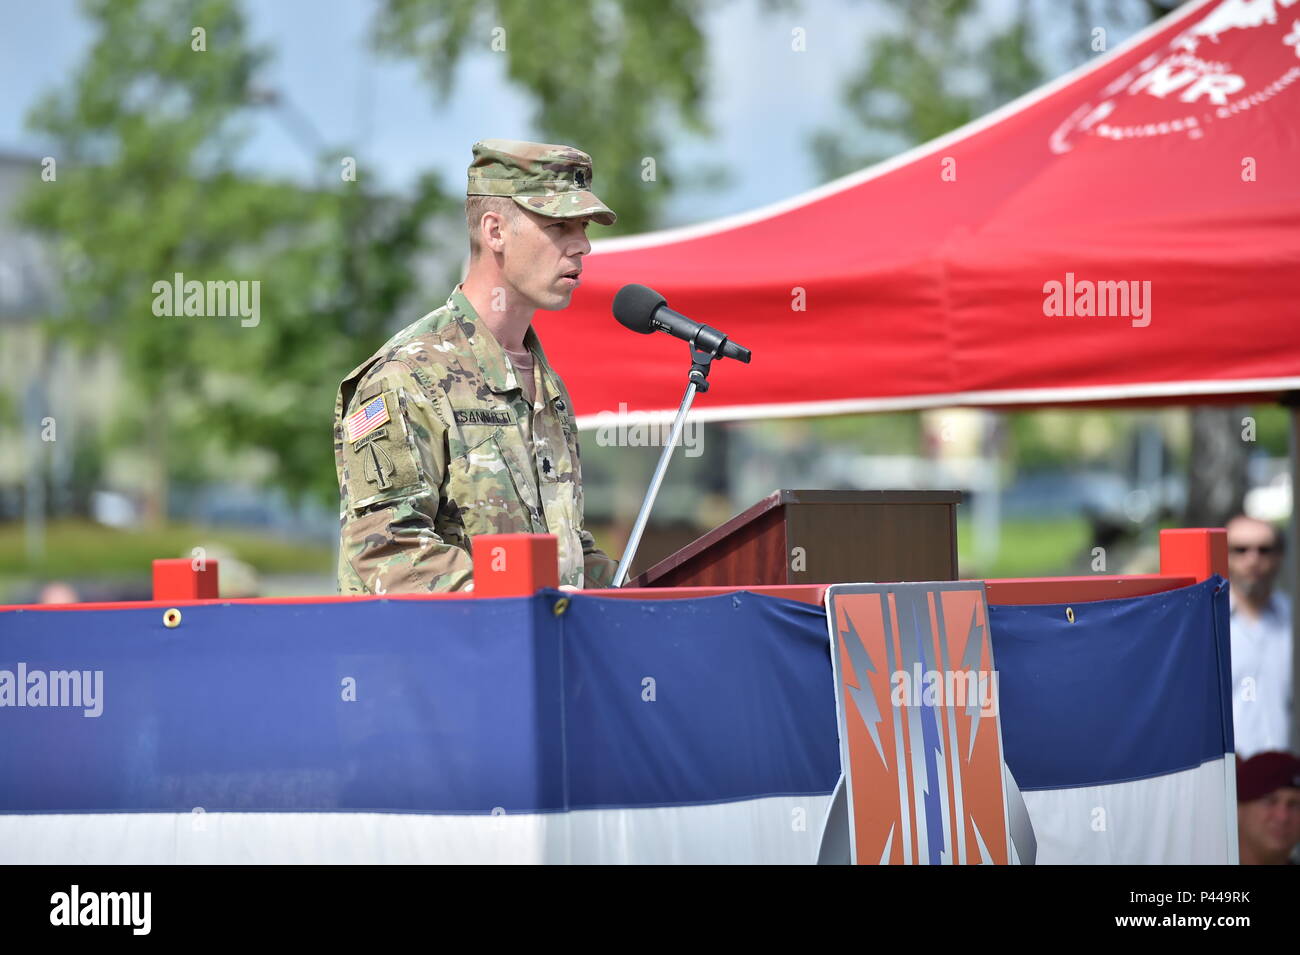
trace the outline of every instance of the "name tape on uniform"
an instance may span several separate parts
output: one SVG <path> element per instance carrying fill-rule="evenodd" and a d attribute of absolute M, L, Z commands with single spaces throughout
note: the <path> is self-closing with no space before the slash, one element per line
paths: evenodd
<path fill-rule="evenodd" d="M 477 424 L 494 425 L 509 425 L 514 423 L 514 417 L 510 411 L 483 409 L 457 409 L 453 411 L 455 422 L 460 425 L 473 425 Z"/>

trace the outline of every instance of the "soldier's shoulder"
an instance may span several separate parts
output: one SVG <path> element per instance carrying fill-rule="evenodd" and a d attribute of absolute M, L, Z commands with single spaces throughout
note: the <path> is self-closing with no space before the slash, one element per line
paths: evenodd
<path fill-rule="evenodd" d="M 456 310 L 449 301 L 409 325 L 390 338 L 375 354 L 380 356 L 394 353 L 415 343 L 439 341 L 461 335 Z"/>
<path fill-rule="evenodd" d="M 414 370 L 422 366 L 435 368 L 444 361 L 444 356 L 457 350 L 465 336 L 456 319 L 456 312 L 448 305 L 443 305 L 419 319 L 397 333 L 346 376 L 344 383 L 353 382 L 358 387 L 364 386 L 367 380 L 382 373 L 395 362 Z"/>

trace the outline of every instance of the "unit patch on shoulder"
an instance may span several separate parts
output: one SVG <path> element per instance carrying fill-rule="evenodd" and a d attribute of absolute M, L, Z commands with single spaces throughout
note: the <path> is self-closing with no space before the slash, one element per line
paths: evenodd
<path fill-rule="evenodd" d="M 360 398 L 354 413 L 345 420 L 345 443 L 343 449 L 343 475 L 346 482 L 348 505 L 355 510 L 420 493 L 424 485 L 416 452 L 409 440 L 408 426 L 396 393 L 386 390 L 369 397 Z"/>

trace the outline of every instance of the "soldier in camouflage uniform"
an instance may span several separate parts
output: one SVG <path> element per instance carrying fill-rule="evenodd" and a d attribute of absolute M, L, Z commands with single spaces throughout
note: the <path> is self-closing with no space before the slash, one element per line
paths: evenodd
<path fill-rule="evenodd" d="M 589 220 L 612 225 L 616 216 L 591 191 L 591 157 L 571 147 L 490 139 L 474 145 L 466 194 L 472 258 L 467 275 L 445 304 L 397 334 L 343 380 L 335 403 L 335 456 L 341 496 L 340 592 L 347 594 L 415 593 L 472 589 L 471 535 L 490 533 L 549 533 L 557 536 L 560 584 L 572 587 L 610 586 L 617 563 L 599 550 L 584 527 L 579 451 L 572 403 L 563 382 L 547 362 L 531 323 L 534 310 L 566 308 L 590 245 L 584 231 Z"/>

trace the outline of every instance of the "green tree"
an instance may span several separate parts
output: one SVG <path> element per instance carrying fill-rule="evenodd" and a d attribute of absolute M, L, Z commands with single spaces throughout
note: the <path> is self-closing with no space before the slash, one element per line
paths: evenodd
<path fill-rule="evenodd" d="M 1153 0 L 1076 0 L 1047 3 L 1018 0 L 1013 7 L 987 0 L 883 0 L 894 13 L 892 28 L 873 29 L 865 39 L 861 65 L 845 82 L 842 99 L 850 122 L 815 134 L 810 145 L 821 172 L 828 179 L 850 173 L 949 132 L 985 114 L 1105 50 L 1178 4 Z"/>
<path fill-rule="evenodd" d="M 812 150 L 822 174 L 829 179 L 852 172 L 951 131 L 1038 84 L 1043 77 L 1030 52 L 1033 28 L 1029 4 L 1021 0 L 1009 25 L 984 36 L 978 32 L 990 22 L 986 5 L 974 0 L 886 0 L 897 20 L 894 30 L 872 31 L 866 40 L 860 69 L 847 79 L 842 97 L 850 118 L 849 129 L 822 130 L 813 137 Z"/>
<path fill-rule="evenodd" d="M 163 518 L 170 479 L 213 478 L 210 461 L 250 450 L 266 460 L 270 480 L 292 491 L 335 496 L 329 415 L 335 383 L 368 351 L 411 288 L 410 257 L 422 248 L 421 225 L 446 202 L 435 178 L 424 177 L 410 199 L 378 201 L 363 189 L 364 176 L 309 188 L 247 175 L 235 163 L 253 115 L 267 100 L 254 81 L 269 55 L 250 43 L 241 10 L 233 0 L 91 0 L 82 5 L 96 35 L 83 63 L 65 87 L 45 95 L 30 113 L 29 125 L 53 144 L 55 179 L 34 183 L 19 213 L 23 222 L 51 240 L 61 271 L 61 305 L 45 324 L 52 339 L 115 354 L 124 375 L 127 399 L 115 413 L 114 444 L 135 448 L 152 463 L 151 517 Z M 161 317 L 155 314 L 155 283 L 171 281 L 177 272 L 189 280 L 259 282 L 261 320 L 254 326 L 232 317 Z"/>
<path fill-rule="evenodd" d="M 620 216 L 614 231 L 633 233 L 651 228 L 668 193 L 683 180 L 666 160 L 668 124 L 675 116 L 687 130 L 708 131 L 701 110 L 707 45 L 700 29 L 703 5 L 697 0 L 578 0 L 541 5 L 534 0 L 385 0 L 375 24 L 379 47 L 418 61 L 442 98 L 451 91 L 457 65 L 472 52 L 492 52 L 504 57 L 507 77 L 535 101 L 535 127 L 546 140 L 574 145 L 593 155 L 599 193 Z M 646 158 L 655 160 L 654 180 L 646 180 Z"/>

